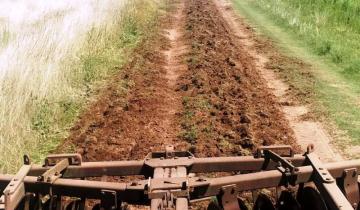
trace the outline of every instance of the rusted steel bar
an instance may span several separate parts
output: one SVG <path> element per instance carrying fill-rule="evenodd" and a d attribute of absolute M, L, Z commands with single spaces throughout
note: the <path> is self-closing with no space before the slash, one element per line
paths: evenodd
<path fill-rule="evenodd" d="M 55 194 L 60 194 L 65 196 L 69 196 L 93 198 L 99 198 L 103 189 L 115 191 L 124 197 L 125 201 L 128 200 L 135 204 L 142 203 L 140 198 L 145 198 L 144 192 L 146 189 L 146 180 L 130 183 L 123 183 L 105 182 L 81 180 L 67 179 L 57 179 L 52 185 L 40 184 L 37 181 L 37 177 L 27 176 L 24 181 L 27 191 L 47 194 L 51 185 L 54 195 Z M 277 170 L 271 170 L 247 174 L 243 174 L 231 176 L 215 178 L 202 178 L 196 177 L 192 178 L 188 178 L 188 185 L 192 192 L 190 194 L 192 199 L 197 199 L 217 195 L 220 191 L 221 187 L 232 184 L 236 184 L 238 191 L 242 191 L 259 189 L 280 186 L 284 185 L 286 181 L 281 172 Z M 360 171 L 360 160 L 354 161 L 346 161 L 324 164 L 334 178 L 338 178 L 342 176 L 344 169 L 351 168 L 356 168 Z M 295 184 L 304 183 L 312 181 L 313 168 L 310 166 L 301 166 L 296 178 Z M 3 190 L 13 177 L 12 175 L 0 175 L 0 190 Z M 163 178 L 163 182 L 170 182 L 175 179 L 180 179 L 178 178 L 168 178 L 169 180 Z"/>
<path fill-rule="evenodd" d="M 113 190 L 119 192 L 124 192 L 128 188 L 126 183 L 105 182 L 95 181 L 82 180 L 66 179 L 57 179 L 54 183 L 50 184 L 46 183 L 38 182 L 37 177 L 32 176 L 28 176 L 24 178 L 25 187 L 28 192 L 35 192 L 45 194 L 49 193 L 51 188 L 53 194 L 57 194 L 67 196 L 80 197 L 84 196 L 88 198 L 99 198 L 101 195 L 101 190 Z M 13 175 L 0 175 L 0 189 L 3 190 L 7 183 L 12 179 Z M 135 189 L 131 191 L 136 191 Z"/>
<path fill-rule="evenodd" d="M 186 158 L 170 159 L 166 159 L 162 160 L 158 159 L 154 159 L 150 161 L 115 161 L 93 162 L 84 162 L 79 166 L 69 166 L 63 174 L 63 178 L 78 178 L 87 177 L 90 175 L 93 177 L 98 177 L 106 175 L 109 176 L 122 176 L 137 175 L 152 176 L 153 170 L 152 168 L 161 167 L 166 167 L 187 166 L 188 169 L 188 173 L 199 173 L 220 172 L 243 171 L 257 171 L 261 170 L 264 162 L 264 158 L 255 158 L 251 156 L 240 156 L 238 157 L 228 157 L 206 158 L 194 158 L 190 159 Z M 34 165 L 29 174 L 31 176 L 38 176 L 44 173 L 44 172 L 50 168 L 38 165 Z M 305 160 L 303 156 L 299 155 L 296 156 L 287 158 L 286 159 L 291 161 L 296 166 L 301 166 Z M 277 163 L 271 162 L 267 169 L 274 169 Z"/>
<path fill-rule="evenodd" d="M 328 206 L 331 210 L 335 210 L 339 209 L 344 210 L 352 210 L 355 208 L 350 203 L 337 185 L 336 181 L 329 172 L 326 167 L 324 167 L 319 158 L 314 153 L 306 154 L 307 161 L 312 165 L 313 169 L 313 176 L 314 182 L 317 188 L 321 193 L 321 194 Z"/>
<path fill-rule="evenodd" d="M 320 192 L 321 196 L 323 197 L 330 210 L 355 210 L 352 206 L 341 191 L 340 190 L 336 184 L 336 182 L 328 183 L 320 183 L 315 181 L 317 188 Z"/>
<path fill-rule="evenodd" d="M 31 165 L 23 165 L 22 167 L 16 175 L 12 177 L 5 189 L 3 191 L 4 195 L 1 198 L 1 202 L 4 206 L 4 210 L 11 210 L 16 208 L 17 206 L 25 196 L 25 186 L 23 182 L 24 179 L 30 170 L 31 169 Z"/>
<path fill-rule="evenodd" d="M 153 198 L 155 199 L 151 199 L 151 204 L 150 206 L 151 210 L 157 210 L 161 208 L 159 207 L 163 204 L 162 199 L 164 198 Z M 155 168 L 154 171 L 153 177 L 154 179 L 158 179 L 163 178 L 165 173 L 165 170 L 166 169 L 158 167 L 160 168 Z"/>
<path fill-rule="evenodd" d="M 190 188 L 194 189 L 191 194 L 192 198 L 199 198 L 217 195 L 222 187 L 227 185 L 236 184 L 238 191 L 243 191 L 260 189 L 280 186 L 284 186 L 287 181 L 281 172 L 277 170 L 272 170 L 270 171 L 264 171 L 246 174 L 242 174 L 238 175 L 207 179 L 208 178 L 202 178 L 200 179 L 196 177 L 189 180 L 189 184 Z M 342 176 L 344 169 L 351 168 L 355 168 L 360 169 L 360 160 L 356 160 L 352 161 L 343 161 L 341 162 L 324 164 L 324 167 L 327 168 L 334 178 L 338 178 Z M 299 170 L 295 178 L 295 184 L 310 182 L 312 181 L 313 170 L 312 166 L 304 166 L 302 167 L 298 167 Z"/>
<path fill-rule="evenodd" d="M 205 173 L 216 172 L 222 171 L 220 172 L 243 171 L 258 171 L 262 170 L 262 167 L 264 163 L 264 158 L 255 158 L 251 156 L 242 156 L 240 157 L 228 157 L 206 158 L 196 158 L 193 164 L 190 168 L 189 173 L 196 173 L 201 172 Z M 305 158 L 301 155 L 297 155 L 293 157 L 288 157 L 284 159 L 289 160 L 296 166 L 302 166 L 304 162 Z M 267 169 L 274 169 L 277 163 L 271 162 Z"/>
<path fill-rule="evenodd" d="M 309 150 L 304 156 L 294 155 L 291 149 L 284 147 L 264 147 L 259 150 L 256 157 L 235 157 L 195 158 L 190 152 L 175 152 L 172 147 L 167 147 L 166 151 L 151 153 L 142 161 L 82 162 L 81 156 L 71 154 L 48 156 L 45 166 L 34 166 L 28 167 L 29 173 L 24 174 L 20 180 L 23 187 L 21 195 L 7 206 L 12 208 L 22 200 L 24 193 L 31 195 L 48 196 L 51 202 L 57 202 L 62 196 L 76 197 L 83 203 L 88 199 L 96 199 L 101 201 L 99 207 L 115 209 L 121 206 L 122 202 L 139 205 L 150 205 L 152 209 L 188 209 L 190 202 L 214 196 L 218 197 L 218 203 L 222 209 L 239 209 L 238 192 L 258 190 L 259 189 L 302 184 L 310 182 L 314 182 L 320 192 L 330 208 L 336 210 L 349 210 L 357 205 L 356 203 L 359 199 L 358 188 L 348 188 L 349 183 L 358 184 L 357 180 L 360 167 L 360 160 L 346 161 L 324 164 Z M 103 175 L 114 176 L 145 175 L 145 179 L 125 183 L 81 180 L 88 177 L 98 177 Z M 210 172 L 235 172 L 241 174 L 216 178 L 196 177 L 191 174 L 200 173 L 206 174 Z M 9 183 L 17 177 L 12 175 L 0 175 L 0 190 L 4 190 Z M 271 150 L 278 149 L 286 152 L 285 157 L 279 155 Z M 42 174 L 44 178 L 37 178 Z"/>
<path fill-rule="evenodd" d="M 74 178 L 89 177 L 90 174 L 93 177 L 98 177 L 106 175 L 111 176 L 121 176 L 138 175 L 145 174 L 144 170 L 146 170 L 144 165 L 144 161 L 105 161 L 103 162 L 84 162 L 79 166 L 69 166 L 65 171 L 63 175 L 64 178 Z M 44 173 L 49 167 L 45 167 L 38 165 L 34 165 L 31 170 L 29 174 L 31 176 L 38 176 Z"/>

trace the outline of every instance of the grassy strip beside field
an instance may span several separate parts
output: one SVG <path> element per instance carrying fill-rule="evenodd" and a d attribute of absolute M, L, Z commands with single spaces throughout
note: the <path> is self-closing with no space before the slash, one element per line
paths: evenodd
<path fill-rule="evenodd" d="M 20 93 L 15 92 L 17 81 L 8 84 L 9 91 L 2 91 L 0 96 L 9 98 L 5 103 L 18 102 L 24 109 L 20 108 L 13 111 L 17 113 L 17 118 L 0 110 L 0 114 L 5 118 L 0 124 L 0 135 L 2 155 L 0 159 L 1 171 L 10 172 L 15 171 L 21 164 L 23 154 L 29 154 L 33 161 L 38 162 L 50 151 L 56 148 L 60 141 L 67 136 L 68 129 L 72 126 L 78 115 L 88 101 L 96 95 L 97 90 L 105 84 L 107 79 L 116 73 L 126 62 L 135 46 L 151 32 L 159 14 L 159 8 L 165 5 L 156 0 L 149 1 L 142 0 L 128 1 L 124 7 L 112 17 L 111 24 L 105 24 L 99 27 L 95 26 L 85 35 L 85 42 L 78 42 L 79 50 L 74 50 L 73 54 L 65 56 L 61 63 L 61 70 L 50 82 L 50 87 L 44 95 L 34 95 L 30 92 L 25 101 L 22 93 L 27 94 L 26 89 L 22 89 Z M 3 104 L 8 107 L 11 104 Z M 28 78 L 32 79 L 30 74 Z"/>
<path fill-rule="evenodd" d="M 345 8 L 337 8 L 337 3 L 307 0 L 306 1 L 268 0 L 253 1 L 251 0 L 233 0 L 233 4 L 240 14 L 246 18 L 250 24 L 256 27 L 257 31 L 272 39 L 284 54 L 300 59 L 311 65 L 308 71 L 314 76 L 314 83 L 310 83 L 295 69 L 290 67 L 287 73 L 290 79 L 290 83 L 299 89 L 305 88 L 314 93 L 312 99 L 314 109 L 319 117 L 329 125 L 334 126 L 340 130 L 337 134 L 338 139 L 350 139 L 352 144 L 360 144 L 360 72 L 360 66 L 358 66 L 359 46 L 360 35 L 358 29 L 357 20 L 351 15 L 354 8 L 347 7 Z M 342 15 L 350 17 L 341 17 Z"/>

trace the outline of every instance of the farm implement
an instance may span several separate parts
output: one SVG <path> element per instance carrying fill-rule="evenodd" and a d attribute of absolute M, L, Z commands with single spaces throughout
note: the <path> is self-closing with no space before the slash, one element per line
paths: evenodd
<path fill-rule="evenodd" d="M 295 154 L 290 146 L 280 146 L 260 147 L 253 156 L 197 158 L 189 152 L 183 152 L 175 151 L 173 146 L 167 146 L 164 152 L 153 152 L 149 154 L 141 161 L 122 161 L 84 162 L 79 154 L 68 154 L 50 155 L 45 160 L 44 165 L 31 164 L 28 157 L 24 156 L 24 164 L 16 175 L 0 175 L 0 187 L 2 192 L 0 209 L 11 210 L 18 209 L 33 210 L 71 210 L 94 209 L 114 210 L 150 206 L 151 210 L 169 209 L 184 210 L 191 208 L 200 208 L 234 210 L 254 209 L 259 210 L 349 210 L 358 209 L 359 199 L 359 190 L 358 171 L 360 167 L 360 160 L 354 160 L 323 164 L 313 152 L 314 147 L 310 146 L 304 155 Z M 102 181 L 102 177 L 108 177 L 110 181 Z"/>

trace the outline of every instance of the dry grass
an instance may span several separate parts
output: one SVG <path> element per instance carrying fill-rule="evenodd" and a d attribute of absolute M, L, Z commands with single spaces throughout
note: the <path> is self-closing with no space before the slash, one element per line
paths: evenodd
<path fill-rule="evenodd" d="M 66 136 L 68 128 L 75 119 L 85 100 L 92 95 L 92 86 L 110 75 L 125 62 L 126 56 L 142 35 L 144 28 L 150 24 L 159 6 L 156 0 L 151 1 L 139 0 L 132 1 L 106 0 L 49 1 L 43 0 L 33 2 L 23 0 L 15 2 L 8 0 L 1 3 L 0 11 L 0 149 L 2 153 L 0 160 L 0 170 L 8 172 L 16 170 L 21 163 L 22 154 L 30 154 L 35 160 L 39 160 L 50 150 L 56 147 L 59 141 Z"/>

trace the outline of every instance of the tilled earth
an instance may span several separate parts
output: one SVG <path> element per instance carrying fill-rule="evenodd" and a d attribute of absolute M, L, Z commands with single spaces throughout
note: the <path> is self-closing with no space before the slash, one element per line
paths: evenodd
<path fill-rule="evenodd" d="M 213 2 L 209 0 L 187 0 L 183 1 L 170 1 L 170 11 L 160 19 L 156 29 L 134 52 L 132 58 L 107 85 L 98 98 L 80 117 L 79 121 L 74 125 L 69 136 L 58 150 L 65 150 L 69 145 L 73 145 L 86 161 L 143 159 L 148 152 L 163 149 L 165 144 L 174 144 L 177 149 L 190 150 L 197 156 L 220 156 L 249 154 L 259 145 L 288 144 L 295 146 L 293 134 L 275 98 L 271 93 L 254 65 L 253 58 L 236 42 L 230 29 Z"/>

